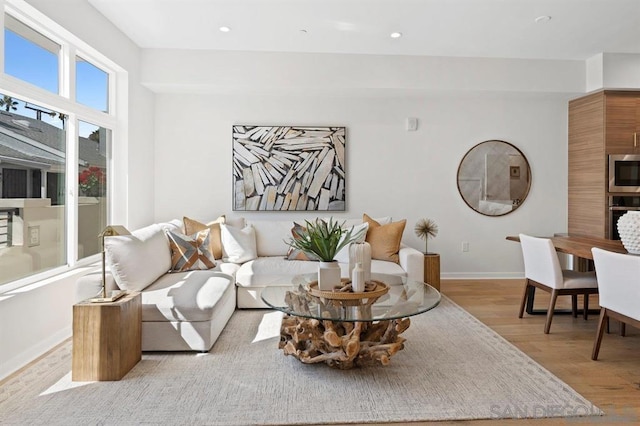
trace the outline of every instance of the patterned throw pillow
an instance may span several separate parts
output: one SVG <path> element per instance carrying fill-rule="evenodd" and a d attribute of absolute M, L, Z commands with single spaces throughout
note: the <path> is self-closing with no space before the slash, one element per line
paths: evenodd
<path fill-rule="evenodd" d="M 215 259 L 221 259 L 223 253 L 222 248 L 220 223 L 226 223 L 226 219 L 224 215 L 222 215 L 215 220 L 206 224 L 197 221 L 187 217 L 183 217 L 184 231 L 186 235 L 191 235 L 208 228 L 210 229 L 210 249 Z"/>
<path fill-rule="evenodd" d="M 291 260 L 314 261 L 320 260 L 312 254 L 310 254 L 296 248 L 290 246 L 286 256 L 286 260 Z M 294 226 L 291 230 L 291 232 L 293 239 L 301 239 L 301 234 L 306 228 L 303 226 L 294 222 Z"/>
<path fill-rule="evenodd" d="M 216 264 L 213 255 L 210 250 L 210 229 L 208 228 L 191 235 L 186 235 L 168 230 L 165 231 L 169 241 L 171 256 L 171 271 L 181 272 L 191 270 L 204 270 L 213 268 Z"/>

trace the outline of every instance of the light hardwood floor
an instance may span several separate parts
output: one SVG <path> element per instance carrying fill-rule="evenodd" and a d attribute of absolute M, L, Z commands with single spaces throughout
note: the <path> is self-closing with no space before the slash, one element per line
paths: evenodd
<path fill-rule="evenodd" d="M 543 333 L 545 315 L 530 316 L 526 314 L 523 319 L 518 319 L 518 310 L 524 285 L 523 280 L 442 280 L 441 289 L 444 294 L 550 371 L 604 411 L 607 415 L 579 418 L 551 419 L 497 420 L 411 423 L 414 425 L 467 425 L 480 426 L 497 424 L 501 426 L 556 425 L 640 425 L 640 330 L 627 326 L 627 337 L 618 336 L 618 324 L 612 322 L 609 335 L 605 333 L 598 362 L 590 359 L 599 316 L 593 315 L 585 322 L 581 316 L 575 319 L 570 315 L 555 315 L 549 335 Z M 546 308 L 549 300 L 549 293 L 537 291 L 535 308 Z M 570 308 L 570 296 L 558 299 L 558 308 Z M 590 308 L 598 308 L 597 297 L 591 295 Z M 581 296 L 578 307 L 582 306 Z"/>

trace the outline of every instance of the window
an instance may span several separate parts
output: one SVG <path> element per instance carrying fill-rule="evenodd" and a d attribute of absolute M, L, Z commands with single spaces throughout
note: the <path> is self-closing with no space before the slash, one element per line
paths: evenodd
<path fill-rule="evenodd" d="M 59 69 L 58 63 L 61 49 L 59 45 L 18 21 L 9 15 L 5 14 L 5 29 L 4 33 L 5 41 L 4 47 L 5 73 L 13 76 L 54 93 L 58 93 Z"/>
<path fill-rule="evenodd" d="M 64 265 L 66 258 L 64 239 L 59 239 L 59 232 L 65 230 L 65 207 L 66 133 L 56 111 L 0 93 L 0 147 L 2 154 L 0 165 L 0 197 L 3 201 L 0 208 L 0 214 L 12 214 L 11 224 L 5 224 L 6 244 L 0 247 L 0 284 Z"/>
<path fill-rule="evenodd" d="M 107 225 L 107 186 L 108 178 L 107 161 L 110 144 L 110 136 L 111 132 L 107 129 L 84 122 L 80 122 L 79 133 L 78 192 L 79 196 L 78 209 L 78 257 L 83 258 L 95 254 L 100 253 L 101 249 L 97 236 Z"/>
<path fill-rule="evenodd" d="M 62 271 L 67 268 L 97 261 L 101 249 L 98 235 L 109 222 L 112 203 L 110 198 L 111 156 L 113 133 L 118 117 L 109 107 L 116 76 L 122 69 L 24 2 L 16 0 L 5 3 L 4 24 L 5 41 L 3 46 L 4 74 L 14 78 L 1 80 L 0 93 L 0 292 L 7 290 Z M 16 78 L 29 84 L 14 83 Z"/>
<path fill-rule="evenodd" d="M 108 112 L 108 74 L 99 68 L 77 56 L 76 59 L 76 100 L 80 103 L 91 107 L 101 111 Z"/>

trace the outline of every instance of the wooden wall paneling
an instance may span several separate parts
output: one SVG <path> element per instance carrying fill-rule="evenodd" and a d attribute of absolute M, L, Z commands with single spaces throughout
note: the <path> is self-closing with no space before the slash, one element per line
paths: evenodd
<path fill-rule="evenodd" d="M 605 229 L 608 213 L 606 195 L 606 167 L 604 115 L 604 92 L 598 92 L 569 102 L 568 153 L 568 232 L 572 234 L 587 235 L 599 237 L 605 237 Z"/>
<path fill-rule="evenodd" d="M 606 104 L 605 115 L 606 131 L 605 135 L 606 147 L 606 154 L 629 154 L 634 153 L 634 134 L 637 130 L 638 120 L 638 94 L 634 92 L 604 92 Z"/>

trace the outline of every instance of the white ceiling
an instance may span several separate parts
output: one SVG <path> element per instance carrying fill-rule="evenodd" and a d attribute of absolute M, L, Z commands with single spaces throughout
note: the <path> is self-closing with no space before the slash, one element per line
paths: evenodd
<path fill-rule="evenodd" d="M 219 50 L 340 53 L 550 59 L 586 59 L 598 53 L 640 53 L 640 0 L 87 0 L 98 10 L 142 48 L 214 49 Z M 552 16 L 548 23 L 535 23 L 535 18 L 542 15 Z M 388 35 L 395 30 L 404 36 L 393 40 Z M 232 30 L 227 33 L 219 32 L 219 26 L 228 26 Z"/>

